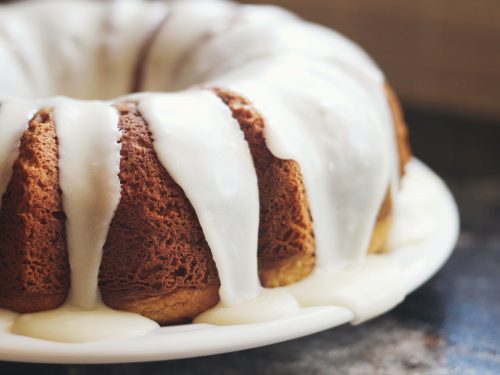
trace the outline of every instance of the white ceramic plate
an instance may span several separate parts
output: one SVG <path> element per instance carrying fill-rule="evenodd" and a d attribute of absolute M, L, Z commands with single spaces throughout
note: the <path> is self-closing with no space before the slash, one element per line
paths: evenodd
<path fill-rule="evenodd" d="M 51 363 L 103 363 L 136 362 L 175 359 L 223 353 L 258 347 L 297 338 L 351 322 L 355 316 L 350 310 L 340 307 L 327 306 L 323 307 L 305 308 L 295 315 L 272 322 L 245 325 L 219 326 L 196 324 L 160 328 L 140 337 L 81 344 L 66 344 L 51 342 L 5 333 L 0 333 L 0 360 Z M 425 174 L 435 186 L 432 195 L 432 211 L 426 214 L 434 219 L 438 226 L 427 238 L 398 248 L 387 255 L 401 263 L 408 294 L 428 280 L 444 263 L 452 252 L 457 239 L 459 228 L 458 210 L 452 196 L 442 181 L 433 172 L 415 158 L 412 162 L 414 168 Z"/>

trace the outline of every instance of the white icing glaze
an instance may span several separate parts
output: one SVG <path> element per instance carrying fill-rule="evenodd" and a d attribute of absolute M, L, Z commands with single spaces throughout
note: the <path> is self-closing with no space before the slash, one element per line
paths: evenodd
<path fill-rule="evenodd" d="M 167 21 L 156 37 L 149 54 L 143 87 L 144 91 L 171 91 L 185 87 L 185 82 L 179 81 L 178 72 L 184 61 L 198 44 L 226 29 L 234 17 L 236 8 L 233 3 L 217 0 L 178 0 L 170 3 L 170 13 Z"/>
<path fill-rule="evenodd" d="M 113 310 L 99 303 L 93 310 L 80 309 L 69 305 L 65 305 L 59 309 L 31 314 L 19 315 L 12 324 L 11 331 L 16 334 L 52 341 L 74 343 L 89 342 L 101 340 L 125 338 L 140 335 L 157 328 L 158 324 L 153 321 L 134 313 Z"/>
<path fill-rule="evenodd" d="M 427 214 L 432 211 L 434 203 L 432 198 L 441 187 L 440 183 L 429 179 L 425 171 L 413 162 L 409 162 L 406 168 L 406 175 L 403 177 L 401 190 L 396 197 L 393 212 L 393 222 L 389 236 L 386 245 L 386 250 L 391 251 L 398 248 L 420 242 L 424 239 L 432 235 L 434 231 L 438 228 L 437 217 Z"/>
<path fill-rule="evenodd" d="M 220 295 L 224 305 L 232 306 L 257 296 L 260 289 L 257 268 L 257 244 L 259 213 L 258 191 L 256 175 L 248 145 L 238 124 L 233 118 L 231 112 L 216 95 L 208 91 L 199 90 L 182 93 L 155 95 L 142 99 L 138 107 L 148 123 L 154 142 L 154 147 L 159 159 L 176 182 L 181 186 L 196 212 L 216 264 L 221 282 Z"/>
<path fill-rule="evenodd" d="M 254 17 L 260 13 L 254 14 L 241 11 L 241 16 L 238 22 L 227 32 L 217 36 L 198 48 L 186 68 L 187 73 L 191 78 L 191 83 L 195 83 L 207 81 L 243 66 L 254 60 L 267 59 L 288 54 L 300 55 L 323 60 L 329 63 L 342 63 L 358 74 L 363 74 L 366 78 L 381 82 L 385 81 L 383 75 L 369 57 L 356 45 L 339 34 L 317 25 L 305 23 L 292 17 L 286 13 L 272 13 L 274 17 Z M 237 50 L 237 54 L 232 53 Z"/>
<path fill-rule="evenodd" d="M 102 255 L 102 251 L 110 223 L 120 199 L 121 188 L 119 178 L 120 152 L 118 122 L 118 112 L 108 104 L 101 102 L 80 102 L 62 98 L 57 98 L 52 102 L 59 146 L 59 172 L 63 206 L 66 217 L 67 246 L 71 271 L 71 283 L 70 302 L 82 308 L 90 309 L 94 307 L 98 298 L 98 273 Z"/>
<path fill-rule="evenodd" d="M 264 40 L 274 35 L 272 29 L 287 21 L 296 20 L 296 16 L 280 8 L 269 6 L 240 6 L 235 17 L 225 24 L 224 32 L 212 32 L 212 37 L 206 38 L 192 52 L 184 62 L 176 77 L 174 88 L 187 87 L 207 81 L 209 77 L 215 76 L 219 73 L 238 66 L 248 60 L 247 56 L 254 54 L 260 55 L 261 49 L 255 50 L 257 45 L 269 43 Z"/>
<path fill-rule="evenodd" d="M 15 19 L 10 18 L 4 14 L 0 14 L 0 59 L 3 68 L 0 71 L 0 99 L 8 97 L 21 97 L 28 98 L 33 97 L 33 84 L 25 70 L 21 61 L 24 57 L 20 56 L 21 52 L 13 46 L 13 41 L 15 40 L 12 36 L 12 31 L 7 28 L 11 23 L 15 25 Z M 21 21 L 18 25 L 22 28 L 23 23 Z M 27 36 L 27 45 L 31 39 Z"/>
<path fill-rule="evenodd" d="M 15 100 L 1 104 L 0 111 L 0 209 L 2 205 L 2 197 L 6 189 L 12 173 L 12 167 L 18 155 L 19 142 L 24 132 L 27 127 L 28 123 L 36 112 L 36 108 L 31 101 Z"/>
<path fill-rule="evenodd" d="M 320 268 L 316 269 L 314 273 L 305 279 L 286 288 L 297 298 L 301 306 L 311 306 L 332 305 L 346 307 L 354 313 L 355 317 L 352 323 L 357 324 L 372 318 L 392 308 L 401 302 L 405 295 L 404 278 L 399 264 L 383 255 L 369 255 L 359 262 L 350 264 L 334 272 L 328 269 Z"/>

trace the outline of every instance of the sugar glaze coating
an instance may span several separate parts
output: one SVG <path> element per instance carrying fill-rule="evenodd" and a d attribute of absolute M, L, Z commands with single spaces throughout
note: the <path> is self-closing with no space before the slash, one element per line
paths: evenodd
<path fill-rule="evenodd" d="M 48 109 L 54 117 L 59 153 L 59 177 L 71 271 L 71 287 L 63 315 L 94 308 L 106 310 L 99 297 L 98 278 L 102 255 L 115 211 L 119 208 L 124 181 L 119 181 L 122 136 L 120 107 L 130 102 L 147 126 L 157 158 L 174 183 L 181 188 L 195 212 L 218 272 L 220 303 L 198 317 L 197 321 L 235 324 L 274 319 L 298 310 L 299 306 L 343 302 L 338 299 L 324 300 L 324 289 L 349 288 L 353 273 L 362 278 L 371 238 L 384 199 L 397 195 L 402 161 L 397 148 L 397 136 L 383 74 L 358 46 L 331 30 L 305 22 L 277 7 L 236 5 L 226 1 L 138 1 L 117 2 L 80 1 L 61 2 L 46 0 L 5 6 L 0 9 L 0 56 L 5 67 L 0 73 L 0 194 L 7 190 L 23 133 L 34 114 Z M 315 250 L 313 272 L 304 280 L 287 288 L 262 288 L 257 259 L 259 235 L 259 186 L 252 155 L 234 101 L 239 97 L 262 122 L 265 145 L 274 158 L 296 164 L 302 176 L 312 222 Z M 377 284 L 369 278 L 390 268 L 397 280 L 397 265 L 388 265 L 379 260 L 370 261 L 365 282 L 357 280 L 356 299 L 372 294 Z M 37 324 L 51 321 L 44 312 L 20 317 L 15 330 L 28 336 Z M 361 322 L 378 313 L 374 310 L 359 308 L 359 301 L 345 301 Z M 383 302 L 386 308 L 400 302 L 403 293 L 397 288 Z M 130 321 L 147 330 L 157 326 L 129 313 Z M 144 93 L 126 95 L 131 87 Z M 308 287 L 315 289 L 304 302 Z M 75 99 L 52 97 L 61 94 Z M 277 282 L 277 287 L 291 282 Z M 54 17 L 64 11 L 65 17 Z"/>

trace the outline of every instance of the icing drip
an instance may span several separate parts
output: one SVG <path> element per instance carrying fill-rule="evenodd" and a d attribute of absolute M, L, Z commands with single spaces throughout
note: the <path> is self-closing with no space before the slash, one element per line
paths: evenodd
<path fill-rule="evenodd" d="M 91 309 L 96 305 L 98 290 L 97 281 L 102 252 L 109 225 L 120 199 L 121 188 L 119 179 L 120 147 L 119 143 L 120 135 L 118 128 L 118 114 L 109 104 L 98 102 L 78 102 L 67 99 L 59 98 L 54 101 L 54 114 L 59 145 L 59 168 L 63 205 L 67 219 L 66 224 L 68 251 L 71 270 L 71 285 L 70 302 L 82 308 Z"/>
<path fill-rule="evenodd" d="M 36 107 L 29 101 L 16 100 L 2 103 L 0 107 L 0 209 L 2 205 L 2 197 L 9 183 L 12 172 L 12 167 L 19 153 L 19 142 L 29 122 L 36 112 Z"/>
<path fill-rule="evenodd" d="M 191 92 L 150 96 L 141 100 L 139 108 L 149 125 L 158 158 L 175 181 L 181 186 L 196 212 L 217 267 L 221 283 L 220 294 L 223 304 L 231 306 L 256 297 L 260 289 L 257 268 L 257 245 L 259 210 L 257 181 L 249 149 L 237 122 L 233 118 L 228 108 L 210 91 L 189 91 Z"/>

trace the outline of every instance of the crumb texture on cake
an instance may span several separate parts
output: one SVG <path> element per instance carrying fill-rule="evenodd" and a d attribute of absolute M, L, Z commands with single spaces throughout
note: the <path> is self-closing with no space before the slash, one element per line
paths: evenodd
<path fill-rule="evenodd" d="M 52 309 L 64 304 L 69 287 L 69 267 L 66 249 L 65 218 L 60 195 L 58 177 L 58 152 L 54 121 L 50 109 L 43 109 L 35 115 L 21 139 L 19 148 L 20 153 L 13 166 L 12 177 L 2 200 L 0 215 L 0 306 L 21 313 Z"/>
<path fill-rule="evenodd" d="M 111 307 L 121 309 L 136 305 L 140 309 L 140 301 L 147 300 L 153 305 L 159 305 L 157 310 L 163 314 L 172 314 L 172 316 L 162 317 L 159 321 L 166 322 L 185 321 L 214 305 L 217 301 L 217 292 L 219 285 L 216 268 L 209 248 L 194 210 L 182 190 L 169 175 L 156 157 L 147 125 L 138 110 L 136 103 L 127 102 L 116 105 L 120 113 L 119 127 L 122 131 L 120 177 L 122 188 L 122 197 L 110 227 L 106 243 L 103 250 L 103 257 L 100 272 L 100 289 L 104 302 Z M 177 316 L 176 309 L 172 309 L 177 303 L 182 305 L 181 313 Z M 155 307 L 145 303 L 147 311 L 153 312 Z M 196 298 L 194 291 L 205 291 Z"/>

